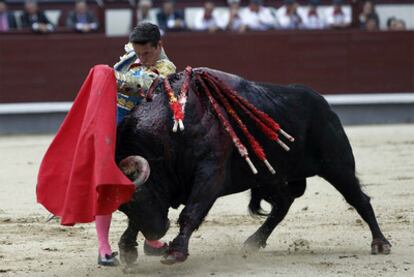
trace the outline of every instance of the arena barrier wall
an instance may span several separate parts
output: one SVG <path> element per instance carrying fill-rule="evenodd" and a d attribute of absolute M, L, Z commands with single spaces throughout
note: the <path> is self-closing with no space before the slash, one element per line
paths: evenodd
<path fill-rule="evenodd" d="M 414 113 L 412 99 L 414 88 L 414 31 L 365 33 L 358 31 L 305 31 L 301 32 L 285 31 L 241 34 L 221 33 L 216 34 L 194 33 L 173 33 L 165 35 L 164 44 L 168 55 L 176 64 L 179 71 L 187 65 L 195 67 L 206 66 L 233 73 L 254 81 L 270 82 L 284 85 L 293 83 L 306 85 L 325 95 L 339 114 L 344 124 L 359 124 L 413 122 Z M 123 53 L 123 45 L 127 41 L 126 37 L 107 38 L 102 34 L 61 34 L 37 35 L 29 34 L 10 35 L 4 34 L 0 37 L 0 102 L 2 109 L 0 113 L 0 133 L 33 133 L 54 132 L 66 113 L 67 107 L 63 110 L 53 110 L 60 105 L 70 105 L 88 72 L 92 66 L 99 63 L 113 65 Z M 43 110 L 25 105 L 16 108 L 20 112 L 12 111 L 10 105 L 28 102 L 42 103 Z M 381 103 L 376 103 L 376 94 L 391 93 L 396 100 L 392 101 L 388 98 Z M 354 94 L 365 94 L 368 102 Z M 329 98 L 339 94 L 338 98 Z"/>
<path fill-rule="evenodd" d="M 226 33 L 211 34 L 199 33 L 173 33 L 165 35 L 164 42 L 167 53 L 177 66 L 178 70 L 183 70 L 187 64 L 194 67 L 205 66 L 233 73 L 251 80 L 284 84 L 294 83 L 309 86 L 323 94 L 368 93 L 394 93 L 414 91 L 414 31 L 368 33 L 357 31 L 316 31 L 302 32 L 287 31 L 283 32 L 264 32 L 240 34 Z M 108 38 L 101 34 L 87 34 L 12 35 L 2 34 L 0 38 L 0 103 L 72 101 L 91 67 L 96 64 L 106 64 L 113 65 L 123 53 L 123 46 L 127 41 L 127 37 Z"/>

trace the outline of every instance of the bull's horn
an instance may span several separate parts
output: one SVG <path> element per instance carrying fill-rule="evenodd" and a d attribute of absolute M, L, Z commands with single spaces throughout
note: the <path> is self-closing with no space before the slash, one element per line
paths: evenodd
<path fill-rule="evenodd" d="M 129 156 L 121 161 L 119 164 L 120 169 L 121 169 L 126 176 L 137 186 L 139 186 L 146 182 L 150 174 L 150 167 L 148 161 L 144 158 L 140 156 Z"/>

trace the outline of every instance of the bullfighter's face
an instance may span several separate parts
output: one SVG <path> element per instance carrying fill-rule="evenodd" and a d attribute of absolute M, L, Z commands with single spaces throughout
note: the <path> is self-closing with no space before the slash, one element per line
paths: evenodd
<path fill-rule="evenodd" d="M 162 47 L 162 43 L 160 40 L 155 47 L 149 42 L 145 44 L 141 44 L 133 43 L 133 48 L 142 65 L 147 66 L 147 67 L 154 66 L 159 59 L 161 52 Z"/>

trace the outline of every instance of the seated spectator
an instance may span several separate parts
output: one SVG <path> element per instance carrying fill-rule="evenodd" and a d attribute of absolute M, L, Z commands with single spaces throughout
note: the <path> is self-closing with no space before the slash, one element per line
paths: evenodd
<path fill-rule="evenodd" d="M 390 17 L 389 17 L 386 22 L 387 29 L 390 30 L 392 25 L 393 25 L 393 23 L 398 19 L 394 16 Z"/>
<path fill-rule="evenodd" d="M 152 0 L 140 0 L 137 7 L 137 19 L 138 23 L 143 22 L 158 23 L 154 21 L 150 14 L 150 11 L 153 5 Z"/>
<path fill-rule="evenodd" d="M 401 19 L 397 19 L 394 23 L 393 26 L 393 30 L 398 31 L 403 31 L 407 30 L 405 21 Z"/>
<path fill-rule="evenodd" d="M 402 31 L 406 30 L 406 25 L 405 21 L 401 19 L 397 19 L 397 18 L 393 16 L 387 20 L 387 29 L 391 31 Z"/>
<path fill-rule="evenodd" d="M 66 25 L 69 29 L 84 33 L 92 32 L 98 30 L 98 21 L 96 17 L 92 11 L 88 10 L 88 8 L 85 0 L 80 0 L 75 3 L 75 9 L 69 13 L 66 21 Z"/>
<path fill-rule="evenodd" d="M 213 2 L 208 1 L 204 3 L 204 9 L 198 13 L 195 17 L 194 26 L 194 30 L 199 31 L 207 31 L 211 33 L 218 31 L 220 29 L 219 24 L 220 26 L 220 19 L 217 15 L 215 11 L 215 6 Z"/>
<path fill-rule="evenodd" d="M 327 27 L 325 18 L 318 8 L 320 1 L 321 0 L 309 0 L 309 8 L 303 19 L 303 24 L 304 28 L 309 29 L 323 29 Z"/>
<path fill-rule="evenodd" d="M 4 0 L 0 0 L 0 32 L 7 32 L 9 31 L 17 28 L 17 25 L 15 17 L 13 13 L 8 11 L 7 9 L 7 5 Z"/>
<path fill-rule="evenodd" d="M 46 16 L 44 12 L 39 10 L 36 0 L 26 0 L 23 13 L 20 18 L 22 27 L 25 28 L 31 28 L 34 32 L 45 33 L 54 31 L 54 27 Z"/>
<path fill-rule="evenodd" d="M 371 15 L 367 17 L 364 25 L 362 30 L 367 31 L 377 31 L 379 30 L 378 19 L 378 18 L 372 15 Z"/>
<path fill-rule="evenodd" d="M 159 28 L 163 30 L 164 31 L 178 31 L 186 29 L 185 20 L 183 11 L 175 10 L 175 2 L 172 0 L 166 0 L 163 4 L 162 9 L 157 15 L 157 20 Z"/>
<path fill-rule="evenodd" d="M 242 19 L 243 24 L 245 25 L 248 30 L 258 31 L 262 31 L 267 30 L 274 28 L 275 24 L 275 19 L 270 9 L 262 5 L 262 0 L 250 0 L 249 6 L 241 11 L 240 15 Z"/>
<path fill-rule="evenodd" d="M 224 29 L 228 31 L 239 32 L 244 32 L 245 30 L 245 26 L 242 21 L 240 14 L 240 0 L 228 0 L 229 10 L 228 14 L 224 20 Z"/>
<path fill-rule="evenodd" d="M 375 10 L 375 8 L 374 4 L 372 0 L 368 0 L 364 2 L 361 14 L 359 16 L 359 25 L 362 30 L 366 29 L 366 26 L 365 26 L 368 20 L 375 20 L 376 22 L 375 26 L 379 26 L 379 17 Z M 369 23 L 371 24 L 370 28 L 373 27 L 372 22 Z"/>
<path fill-rule="evenodd" d="M 285 5 L 278 10 L 277 14 L 277 18 L 279 25 L 280 28 L 285 29 L 298 29 L 302 27 L 303 25 L 303 21 L 301 17 L 298 13 L 297 10 L 299 5 L 298 4 L 295 0 L 284 0 Z"/>
<path fill-rule="evenodd" d="M 349 12 L 344 10 L 343 5 L 343 0 L 332 0 L 332 5 L 331 9 L 327 9 L 326 20 L 329 27 L 334 28 L 345 28 L 351 25 L 351 14 L 349 10 Z"/>

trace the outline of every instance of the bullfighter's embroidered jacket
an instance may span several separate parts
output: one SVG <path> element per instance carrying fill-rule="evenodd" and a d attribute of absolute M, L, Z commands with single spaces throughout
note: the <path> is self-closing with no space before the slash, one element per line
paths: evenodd
<path fill-rule="evenodd" d="M 170 74 L 177 72 L 174 64 L 170 61 L 165 53 L 163 48 L 159 59 L 154 66 L 149 67 L 141 65 L 130 43 L 125 46 L 126 54 L 121 57 L 119 62 L 114 66 L 115 72 L 115 76 L 117 80 L 119 89 L 124 92 L 126 87 L 128 92 L 134 94 L 141 89 L 146 90 L 150 87 L 154 79 L 159 76 L 164 78 Z"/>
<path fill-rule="evenodd" d="M 154 66 L 148 67 L 141 64 L 132 47 L 131 42 L 125 45 L 126 53 L 121 57 L 119 62 L 114 65 L 114 70 L 118 88 L 118 97 L 117 101 L 118 107 L 118 123 L 125 114 L 121 111 L 130 111 L 140 102 L 140 92 L 148 90 L 154 80 L 158 77 L 164 78 L 171 74 L 176 72 L 176 66 L 170 61 L 165 53 L 164 49 L 162 49 L 159 59 Z"/>

